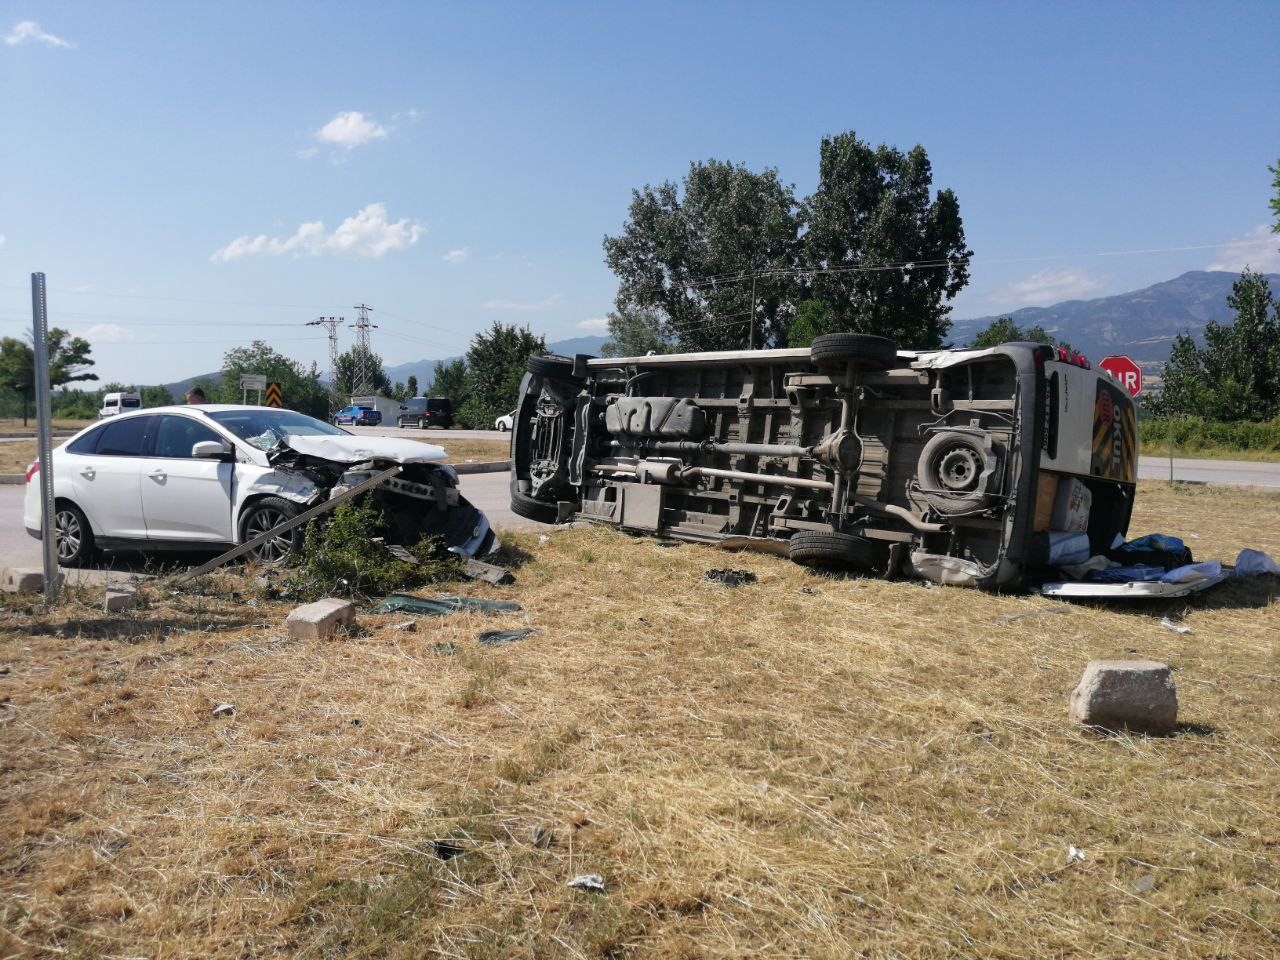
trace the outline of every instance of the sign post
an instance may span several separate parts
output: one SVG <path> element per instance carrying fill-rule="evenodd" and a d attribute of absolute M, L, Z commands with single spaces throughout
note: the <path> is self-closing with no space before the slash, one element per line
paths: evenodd
<path fill-rule="evenodd" d="M 260 404 L 262 399 L 261 394 L 266 387 L 267 382 L 265 375 L 242 374 L 240 378 L 240 384 L 242 388 L 242 402 L 247 406 L 247 392 L 252 389 L 258 392 L 258 401 Z"/>
<path fill-rule="evenodd" d="M 57 599 L 60 585 L 60 574 L 57 562 L 57 538 L 51 455 L 51 419 L 46 282 L 45 274 L 32 273 L 33 340 L 39 470 L 42 508 L 41 530 L 43 554 L 44 594 L 46 603 L 51 604 Z"/>

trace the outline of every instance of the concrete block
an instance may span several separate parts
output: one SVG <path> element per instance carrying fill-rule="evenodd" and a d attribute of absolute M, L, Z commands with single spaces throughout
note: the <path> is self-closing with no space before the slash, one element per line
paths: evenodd
<path fill-rule="evenodd" d="M 132 608 L 136 602 L 136 591 L 126 587 L 109 587 L 106 591 L 104 606 L 105 610 L 112 613 L 125 611 Z"/>
<path fill-rule="evenodd" d="M 328 598 L 295 608 L 286 619 L 289 635 L 296 639 L 330 639 L 341 630 L 348 629 L 355 624 L 354 607 L 350 602 L 335 598 Z"/>
<path fill-rule="evenodd" d="M 1079 684 L 1070 697 L 1069 714 L 1072 721 L 1083 724 L 1157 734 L 1170 733 L 1175 727 L 1178 707 L 1176 689 L 1169 665 L 1147 660 L 1099 660 L 1090 662 L 1085 669 Z"/>
<path fill-rule="evenodd" d="M 37 593 L 44 590 L 44 577 L 42 569 L 34 568 L 11 567 L 4 569 L 0 577 L 0 589 L 8 593 Z"/>

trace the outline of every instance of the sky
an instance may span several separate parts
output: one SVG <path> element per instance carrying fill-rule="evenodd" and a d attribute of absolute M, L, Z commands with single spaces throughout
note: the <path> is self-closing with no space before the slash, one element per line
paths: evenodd
<path fill-rule="evenodd" d="M 608 3 L 47 2 L 0 1 L 0 336 L 31 331 L 30 273 L 47 274 L 49 321 L 90 339 L 102 382 L 160 383 L 218 369 L 225 350 L 261 338 L 301 361 L 328 364 L 324 334 L 306 321 L 372 305 L 372 345 L 388 364 L 463 354 L 473 334 L 497 321 L 527 324 L 550 341 L 603 332 L 617 282 L 603 262 L 602 237 L 620 232 L 633 188 L 682 178 L 691 162 L 715 159 L 773 168 L 802 196 L 814 188 L 821 137 L 852 130 L 864 141 L 927 149 L 936 187 L 955 190 L 973 258 L 970 283 L 953 304 L 957 319 L 1132 290 L 1196 269 L 1280 269 L 1268 202 L 1280 147 L 1280 59 L 1274 3 Z"/>

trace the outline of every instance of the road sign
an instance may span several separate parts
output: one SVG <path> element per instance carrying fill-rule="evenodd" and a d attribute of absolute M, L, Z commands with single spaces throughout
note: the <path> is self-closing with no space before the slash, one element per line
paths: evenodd
<path fill-rule="evenodd" d="M 267 383 L 267 379 L 265 375 L 255 375 L 245 374 L 240 376 L 240 385 L 243 390 L 262 390 L 266 389 Z"/>
<path fill-rule="evenodd" d="M 1122 355 L 1104 357 L 1097 366 L 1111 373 L 1130 394 L 1135 399 L 1142 391 L 1143 381 L 1141 369 L 1130 357 Z"/>
<path fill-rule="evenodd" d="M 266 386 L 265 401 L 265 405 L 278 408 L 283 407 L 282 394 L 279 385 L 275 383 L 271 383 Z"/>

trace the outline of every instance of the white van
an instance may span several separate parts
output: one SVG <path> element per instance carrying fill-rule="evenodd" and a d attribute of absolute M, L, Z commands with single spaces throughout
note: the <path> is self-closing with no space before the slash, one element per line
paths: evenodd
<path fill-rule="evenodd" d="M 141 399 L 138 394 L 125 392 L 112 392 L 104 395 L 98 415 L 99 419 L 110 417 L 122 412 L 128 412 L 141 408 Z"/>

